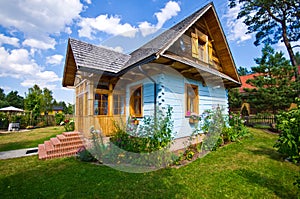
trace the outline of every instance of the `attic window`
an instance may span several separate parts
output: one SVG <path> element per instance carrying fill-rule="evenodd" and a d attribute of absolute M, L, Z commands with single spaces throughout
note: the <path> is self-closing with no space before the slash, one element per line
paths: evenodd
<path fill-rule="evenodd" d="M 207 35 L 206 35 L 200 31 L 196 29 L 194 34 L 192 31 L 191 35 L 192 43 L 192 57 L 194 57 L 202 61 L 207 62 L 208 53 L 208 49 L 207 42 L 208 44 L 208 39 Z"/>

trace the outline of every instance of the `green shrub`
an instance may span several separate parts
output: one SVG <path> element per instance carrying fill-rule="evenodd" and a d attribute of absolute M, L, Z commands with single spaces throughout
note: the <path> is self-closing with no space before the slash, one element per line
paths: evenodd
<path fill-rule="evenodd" d="M 273 146 L 277 148 L 279 152 L 285 155 L 289 158 L 294 162 L 300 162 L 300 106 L 299 108 L 300 99 L 298 98 L 297 97 L 298 107 L 295 109 L 293 109 L 287 112 L 282 112 L 276 116 L 276 122 L 277 127 L 280 131 L 278 142 Z"/>
<path fill-rule="evenodd" d="M 229 142 L 234 142 L 239 140 L 243 137 L 249 135 L 248 129 L 245 127 L 244 122 L 240 114 L 236 114 L 232 113 L 228 117 L 223 114 L 223 110 L 219 107 L 215 108 L 217 109 L 206 110 L 203 115 L 203 125 L 200 127 L 203 131 L 207 135 L 203 142 L 203 150 L 216 150 L 220 146 L 225 144 Z"/>
<path fill-rule="evenodd" d="M 156 118 L 153 116 L 149 117 L 145 117 L 142 122 L 138 127 L 134 124 L 128 123 L 125 128 L 120 126 L 119 124 L 115 123 L 115 129 L 114 136 L 109 140 L 113 143 L 119 147 L 127 151 L 138 153 L 142 153 L 156 151 L 161 149 L 165 147 L 170 144 L 172 139 L 173 121 L 171 119 L 172 109 L 173 108 L 169 106 L 164 116 L 162 111 L 158 111 Z"/>
<path fill-rule="evenodd" d="M 6 114 L 2 112 L 0 112 L 0 129 L 7 129 L 7 128 L 9 124 L 9 123 L 8 119 L 7 114 Z"/>
<path fill-rule="evenodd" d="M 56 125 L 60 125 L 62 121 L 63 122 L 65 119 L 65 115 L 61 113 L 56 113 L 55 116 L 55 121 Z"/>
<path fill-rule="evenodd" d="M 77 153 L 77 158 L 82 161 L 85 162 L 95 162 L 98 160 L 84 147 L 83 147 L 79 149 Z"/>

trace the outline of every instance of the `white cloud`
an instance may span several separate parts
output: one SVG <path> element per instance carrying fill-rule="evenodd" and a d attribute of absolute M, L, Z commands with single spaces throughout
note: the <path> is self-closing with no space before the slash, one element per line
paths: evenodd
<path fill-rule="evenodd" d="M 143 36 L 147 36 L 147 35 L 155 33 L 158 30 L 163 26 L 165 22 L 175 16 L 177 16 L 178 12 L 180 12 L 180 7 L 178 3 L 174 1 L 170 1 L 165 5 L 166 6 L 159 11 L 161 12 L 157 12 L 153 15 L 155 15 L 157 19 L 157 23 L 156 25 L 150 24 L 150 23 L 146 21 L 142 22 L 139 24 L 139 28 Z"/>
<path fill-rule="evenodd" d="M 46 63 L 52 65 L 57 65 L 61 64 L 62 60 L 63 60 L 63 56 L 61 55 L 55 54 L 57 55 L 51 55 L 53 56 L 46 57 Z"/>
<path fill-rule="evenodd" d="M 62 81 L 53 71 L 46 71 L 34 61 L 31 57 L 30 53 L 25 49 L 15 49 L 10 52 L 5 50 L 4 47 L 0 47 L 0 77 L 11 77 L 16 79 L 20 79 L 22 81 L 21 85 L 30 87 L 36 84 L 40 85 L 43 89 L 43 87 L 53 88 L 55 82 Z"/>
<path fill-rule="evenodd" d="M 12 37 L 8 37 L 3 34 L 0 34 L 0 45 L 4 44 L 8 44 L 16 47 L 19 47 L 19 39 L 17 38 Z"/>
<path fill-rule="evenodd" d="M 25 46 L 30 46 L 31 48 L 38 49 L 46 50 L 49 49 L 55 49 L 56 42 L 55 39 L 49 37 L 47 38 L 46 38 L 42 40 L 32 39 L 27 39 L 23 41 L 25 42 L 21 43 Z"/>
<path fill-rule="evenodd" d="M 165 22 L 178 14 L 181 9 L 178 3 L 174 1 L 170 1 L 165 5 L 166 6 L 159 11 L 161 12 L 157 12 L 153 15 L 155 15 L 157 19 L 157 24 L 155 25 L 149 23 L 145 21 L 140 23 L 137 28 L 127 23 L 121 23 L 121 18 L 118 16 L 99 15 L 95 18 L 82 18 L 78 25 L 81 28 L 77 31 L 80 37 L 86 37 L 93 40 L 93 34 L 96 34 L 98 31 L 113 35 L 113 36 L 120 35 L 127 37 L 133 38 L 136 34 L 139 29 L 144 37 L 145 36 L 154 33 L 163 26 Z"/>
<path fill-rule="evenodd" d="M 169 1 L 163 9 L 161 9 L 161 12 L 154 13 L 157 18 L 158 22 L 156 26 L 156 27 L 160 29 L 166 21 L 177 15 L 180 10 L 181 10 L 179 5 L 178 3 L 173 1 Z"/>
<path fill-rule="evenodd" d="M 16 0 L 12 1 L 0 1 L 0 25 L 11 30 L 16 31 L 22 32 L 27 40 L 25 43 L 26 45 L 41 49 L 54 48 L 53 41 L 48 42 L 50 35 L 54 34 L 58 34 L 61 32 L 65 32 L 70 33 L 70 29 L 66 28 L 67 26 L 72 25 L 74 20 L 80 18 L 80 13 L 83 9 L 83 6 L 80 0 L 42 0 L 44 1 L 36 0 Z M 43 41 L 43 42 L 40 48 L 35 41 Z"/>
<path fill-rule="evenodd" d="M 87 4 L 91 4 L 92 3 L 91 0 L 84 0 Z"/>
<path fill-rule="evenodd" d="M 104 15 L 100 15 L 95 18 L 82 18 L 78 25 L 81 29 L 77 30 L 80 37 L 86 37 L 90 39 L 94 37 L 91 35 L 99 31 L 116 36 L 117 35 L 122 35 L 126 37 L 134 37 L 137 31 L 137 29 L 129 24 L 128 23 L 122 24 L 121 22 L 121 18 L 118 16 L 112 16 Z"/>
<path fill-rule="evenodd" d="M 145 36 L 152 34 L 158 31 L 158 27 L 157 29 L 156 26 L 146 21 L 142 22 L 139 25 L 139 29 L 142 35 Z"/>
<path fill-rule="evenodd" d="M 224 16 L 227 20 L 227 24 L 226 22 L 227 27 L 229 30 L 228 39 L 232 41 L 237 41 L 235 42 L 240 43 L 251 39 L 253 34 L 246 34 L 247 30 L 247 26 L 243 23 L 244 18 L 237 19 L 238 14 L 240 10 L 241 5 L 239 4 L 237 4 L 237 6 L 233 8 L 232 9 L 228 8 L 227 12 Z"/>
<path fill-rule="evenodd" d="M 69 36 L 72 32 L 72 31 L 70 27 L 66 27 L 64 32 L 68 34 Z"/>

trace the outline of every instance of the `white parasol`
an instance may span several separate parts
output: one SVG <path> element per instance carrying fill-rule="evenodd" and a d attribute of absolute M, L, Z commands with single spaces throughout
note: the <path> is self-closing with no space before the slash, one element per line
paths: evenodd
<path fill-rule="evenodd" d="M 1 108 L 0 111 L 7 112 L 24 112 L 24 110 L 22 109 L 17 108 L 12 106 L 8 106 L 10 107 Z"/>

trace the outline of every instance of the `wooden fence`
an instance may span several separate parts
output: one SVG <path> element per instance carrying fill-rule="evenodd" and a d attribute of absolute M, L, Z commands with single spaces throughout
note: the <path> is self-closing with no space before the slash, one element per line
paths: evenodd
<path fill-rule="evenodd" d="M 267 125 L 271 127 L 276 123 L 276 117 L 274 115 L 268 116 L 261 116 L 256 115 L 252 116 L 244 116 L 243 118 L 245 121 L 245 125 L 249 126 L 260 125 Z"/>

